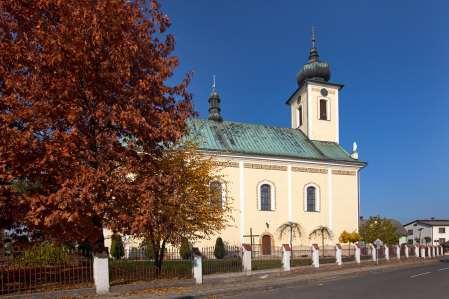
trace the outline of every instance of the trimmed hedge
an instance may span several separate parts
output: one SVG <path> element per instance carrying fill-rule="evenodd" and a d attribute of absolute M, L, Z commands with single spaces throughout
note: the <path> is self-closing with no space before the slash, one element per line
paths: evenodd
<path fill-rule="evenodd" d="M 265 259 L 267 260 L 262 259 L 258 260 L 259 259 L 253 259 L 252 262 L 252 270 L 258 270 L 267 269 L 280 268 L 282 267 L 282 263 L 280 259 Z"/>
<path fill-rule="evenodd" d="M 299 259 L 292 259 L 291 262 L 291 267 L 305 266 L 309 266 L 312 265 L 312 260 L 308 258 L 301 258 Z"/>
<path fill-rule="evenodd" d="M 336 263 L 336 258 L 332 257 L 323 257 L 325 258 L 320 258 L 319 262 L 321 263 L 319 264 L 323 264 Z"/>

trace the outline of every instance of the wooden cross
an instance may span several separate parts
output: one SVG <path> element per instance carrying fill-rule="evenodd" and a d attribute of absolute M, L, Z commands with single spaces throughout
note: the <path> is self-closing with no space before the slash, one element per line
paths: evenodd
<path fill-rule="evenodd" d="M 250 239 L 251 251 L 252 255 L 254 251 L 253 247 L 254 243 L 254 237 L 258 237 L 261 235 L 254 235 L 252 232 L 252 228 L 250 228 L 250 234 L 248 235 L 243 235 L 244 238 L 248 238 L 249 237 Z"/>

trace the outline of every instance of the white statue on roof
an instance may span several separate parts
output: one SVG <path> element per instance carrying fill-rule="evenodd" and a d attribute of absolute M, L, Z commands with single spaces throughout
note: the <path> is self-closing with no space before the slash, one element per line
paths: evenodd
<path fill-rule="evenodd" d="M 353 145 L 351 157 L 354 159 L 357 159 L 358 161 L 358 146 L 356 142 L 354 140 Z"/>

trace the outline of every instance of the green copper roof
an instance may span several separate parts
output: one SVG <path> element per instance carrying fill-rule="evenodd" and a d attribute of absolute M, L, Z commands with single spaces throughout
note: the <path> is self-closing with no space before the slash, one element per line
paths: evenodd
<path fill-rule="evenodd" d="M 196 142 L 201 150 L 246 154 L 287 157 L 300 159 L 323 160 L 327 161 L 331 160 L 363 164 L 364 163 L 354 159 L 338 144 L 333 142 L 311 141 L 302 131 L 296 129 L 275 127 L 263 125 L 233 122 L 227 121 L 220 122 L 204 119 L 190 119 L 188 123 L 189 131 L 187 139 Z"/>

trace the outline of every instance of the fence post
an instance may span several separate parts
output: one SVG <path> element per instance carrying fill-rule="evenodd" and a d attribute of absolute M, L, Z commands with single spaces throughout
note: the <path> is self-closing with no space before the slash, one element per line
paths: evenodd
<path fill-rule="evenodd" d="M 110 284 L 109 283 L 109 268 L 108 261 L 109 259 L 107 249 L 103 252 L 99 253 L 95 253 L 93 259 L 93 274 L 94 282 L 97 294 L 101 295 L 109 293 Z"/>
<path fill-rule="evenodd" d="M 415 257 L 418 258 L 420 257 L 420 253 L 419 250 L 420 250 L 418 245 L 415 244 L 414 246 L 415 250 Z"/>
<path fill-rule="evenodd" d="M 434 245 L 432 246 L 433 252 L 433 256 L 436 257 L 437 256 L 436 251 L 436 246 Z"/>
<path fill-rule="evenodd" d="M 426 258 L 426 253 L 425 246 L 423 245 L 421 245 L 421 248 L 420 251 L 421 249 L 420 254 L 421 258 Z"/>
<path fill-rule="evenodd" d="M 339 266 L 343 265 L 342 264 L 342 249 L 340 244 L 336 244 L 336 264 Z"/>
<path fill-rule="evenodd" d="M 283 257 L 282 259 L 283 271 L 290 271 L 291 265 L 291 263 L 292 249 L 291 249 L 289 244 L 283 244 Z"/>
<path fill-rule="evenodd" d="M 202 256 L 200 251 L 199 248 L 195 247 L 192 249 L 193 257 L 193 274 L 196 284 L 201 284 L 203 283 L 202 264 Z"/>
<path fill-rule="evenodd" d="M 248 275 L 251 273 L 252 267 L 252 257 L 251 259 L 252 252 L 251 254 L 252 249 L 250 244 L 242 244 L 243 255 L 242 256 L 243 271 Z"/>
<path fill-rule="evenodd" d="M 372 261 L 375 262 L 377 261 L 377 251 L 376 247 L 372 244 L 369 244 L 369 245 L 371 248 Z"/>
<path fill-rule="evenodd" d="M 312 266 L 316 268 L 319 268 L 319 248 L 317 244 L 313 244 L 311 248 L 312 250 Z"/>
<path fill-rule="evenodd" d="M 390 260 L 389 248 L 388 246 L 384 246 L 385 261 L 386 259 L 387 261 Z"/>
<path fill-rule="evenodd" d="M 404 249 L 405 258 L 408 259 L 409 257 L 409 246 L 407 245 L 403 245 L 405 246 Z"/>
<path fill-rule="evenodd" d="M 443 253 L 443 247 L 441 246 L 439 246 L 439 255 L 441 256 L 445 255 Z"/>
<path fill-rule="evenodd" d="M 361 250 L 359 244 L 357 244 L 359 243 L 355 244 L 355 260 L 357 264 L 360 264 L 361 262 Z"/>
<path fill-rule="evenodd" d="M 400 246 L 399 245 L 395 245 L 396 255 L 396 257 L 399 261 L 400 257 Z"/>

